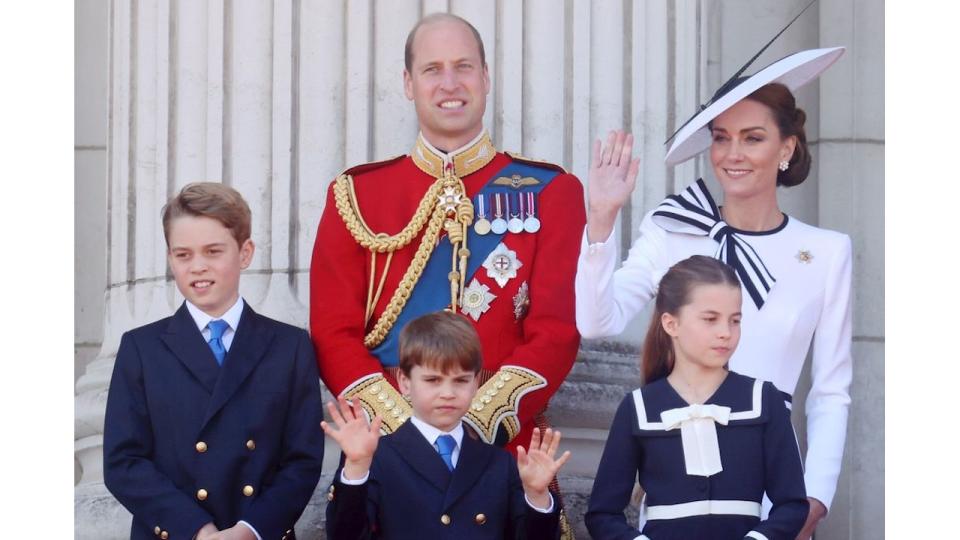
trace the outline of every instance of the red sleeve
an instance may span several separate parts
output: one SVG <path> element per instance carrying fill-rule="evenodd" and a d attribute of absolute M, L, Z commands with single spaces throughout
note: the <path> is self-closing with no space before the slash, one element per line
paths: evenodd
<path fill-rule="evenodd" d="M 367 295 L 366 282 L 368 251 L 358 244 L 347 229 L 337 209 L 331 184 L 318 228 L 310 268 L 310 323 L 311 337 L 315 346 L 320 377 L 335 396 L 365 375 L 384 373 L 380 364 L 363 344 L 365 307 Z"/>
<path fill-rule="evenodd" d="M 538 233 L 529 285 L 530 304 L 523 325 L 524 340 L 504 362 L 534 370 L 547 380 L 547 386 L 525 396 L 520 402 L 518 414 L 521 425 L 526 424 L 547 405 L 548 400 L 557 390 L 571 369 L 576 358 L 580 340 L 575 321 L 574 283 L 581 236 L 586 222 L 582 185 L 574 175 L 561 174 L 541 193 L 539 213 L 542 226 Z"/>

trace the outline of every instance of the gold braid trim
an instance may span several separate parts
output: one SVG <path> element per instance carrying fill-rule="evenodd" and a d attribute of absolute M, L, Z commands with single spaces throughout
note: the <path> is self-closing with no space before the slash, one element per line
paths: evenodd
<path fill-rule="evenodd" d="M 413 258 L 384 311 L 364 338 L 364 345 L 369 349 L 376 347 L 383 341 L 396 322 L 421 275 L 435 247 L 446 218 L 446 211 L 443 204 L 438 204 L 443 187 L 458 184 L 462 191 L 462 182 L 454 177 L 439 178 L 425 194 L 411 222 L 398 235 L 388 236 L 371 232 L 359 213 L 352 177 L 348 175 L 340 175 L 334 186 L 334 195 L 338 211 L 348 230 L 358 243 L 373 253 L 384 252 L 391 253 L 408 245 L 416 236 L 426 223 L 426 230 Z M 472 215 L 472 205 L 468 199 L 460 205 L 467 204 Z M 372 313 L 373 306 L 368 306 L 368 313 Z"/>
<path fill-rule="evenodd" d="M 359 212 L 354 189 L 352 176 L 344 174 L 338 177 L 333 188 L 337 209 L 348 230 L 358 243 L 365 248 L 381 253 L 395 251 L 408 245 L 417 235 L 431 216 L 435 214 L 436 204 L 444 183 L 443 178 L 438 179 L 428 190 L 421 201 L 412 219 L 399 234 L 391 236 L 373 233 L 366 225 Z"/>
<path fill-rule="evenodd" d="M 357 398 L 365 412 L 369 415 L 370 421 L 378 414 L 382 417 L 381 431 L 385 434 L 392 433 L 402 425 L 412 414 L 412 408 L 393 386 L 380 374 L 361 379 L 342 393 L 349 399 Z"/>
<path fill-rule="evenodd" d="M 546 379 L 534 371 L 517 366 L 502 366 L 490 379 L 479 388 L 469 409 L 463 420 L 471 426 L 486 443 L 494 444 L 498 427 L 502 423 L 508 435 L 508 441 L 517 436 L 521 429 L 517 415 L 520 399 L 529 392 L 545 387 L 547 383 Z"/>

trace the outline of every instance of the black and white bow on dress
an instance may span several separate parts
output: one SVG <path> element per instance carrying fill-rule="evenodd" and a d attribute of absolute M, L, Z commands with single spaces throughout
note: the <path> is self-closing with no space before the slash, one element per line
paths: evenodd
<path fill-rule="evenodd" d="M 678 195 L 668 196 L 654 211 L 652 219 L 660 227 L 671 232 L 707 236 L 715 240 L 719 245 L 714 257 L 733 267 L 743 286 L 759 310 L 763 305 L 776 280 L 763 263 L 759 255 L 749 243 L 723 220 L 718 207 L 707 189 L 703 180 L 699 179 Z"/>

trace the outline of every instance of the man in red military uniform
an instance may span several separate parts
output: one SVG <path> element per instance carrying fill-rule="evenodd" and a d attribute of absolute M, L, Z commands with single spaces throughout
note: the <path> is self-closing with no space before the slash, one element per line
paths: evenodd
<path fill-rule="evenodd" d="M 528 445 L 534 424 L 573 365 L 579 342 L 574 316 L 574 281 L 580 236 L 586 222 L 580 181 L 558 167 L 495 151 L 482 123 L 490 81 L 480 36 L 470 23 L 452 15 L 442 14 L 425 17 L 411 32 L 406 45 L 405 95 L 414 102 L 421 130 L 410 155 L 348 169 L 332 183 L 317 234 L 311 266 L 310 324 L 321 377 L 332 393 L 358 397 L 367 413 L 384 417 L 383 430 L 391 432 L 410 416 L 410 407 L 396 390 L 397 336 L 405 321 L 423 313 L 448 308 L 470 317 L 481 339 L 484 363 L 480 387 L 465 421 L 488 443 L 506 444 L 513 453 L 517 444 Z"/>

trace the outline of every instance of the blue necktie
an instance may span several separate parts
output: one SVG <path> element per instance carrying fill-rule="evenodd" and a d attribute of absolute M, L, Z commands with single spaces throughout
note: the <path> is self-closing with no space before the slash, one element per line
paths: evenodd
<path fill-rule="evenodd" d="M 226 352 L 222 339 L 222 337 L 226 330 L 229 326 L 228 323 L 222 320 L 213 320 L 208 323 L 207 327 L 210 329 L 211 335 L 210 339 L 208 343 L 217 361 L 218 365 L 222 365 Z"/>
<path fill-rule="evenodd" d="M 456 440 L 450 435 L 442 435 L 437 438 L 435 443 L 438 449 L 440 455 L 449 470 L 452 472 L 454 468 L 452 461 L 452 453 L 456 446 Z"/>

